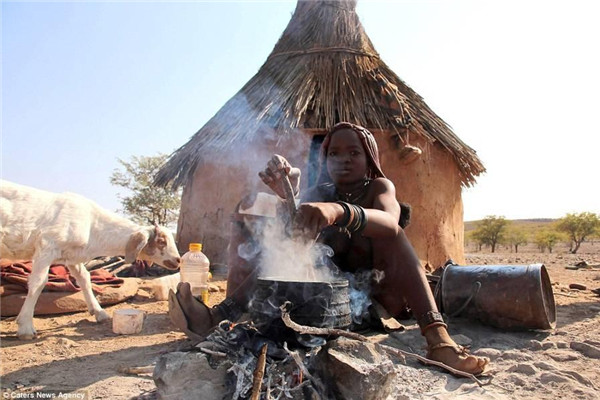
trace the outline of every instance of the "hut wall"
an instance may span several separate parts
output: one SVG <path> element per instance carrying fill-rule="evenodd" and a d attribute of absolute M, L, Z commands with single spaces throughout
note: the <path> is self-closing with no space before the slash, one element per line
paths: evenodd
<path fill-rule="evenodd" d="M 459 172 L 454 159 L 440 144 L 411 138 L 411 145 L 419 148 L 424 152 L 412 162 L 400 158 L 397 144 L 392 141 L 389 133 L 377 132 L 376 137 L 380 151 L 382 168 L 387 177 L 395 183 L 398 200 L 408 203 L 412 206 L 411 224 L 405 231 L 423 265 L 429 269 L 440 268 L 449 258 L 458 263 L 464 263 L 464 233 L 463 210 Z"/>

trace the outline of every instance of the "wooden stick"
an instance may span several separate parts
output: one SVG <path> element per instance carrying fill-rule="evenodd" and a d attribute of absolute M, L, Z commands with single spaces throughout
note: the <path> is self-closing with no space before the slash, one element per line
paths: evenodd
<path fill-rule="evenodd" d="M 262 347 L 257 362 L 256 368 L 254 372 L 253 381 L 253 387 L 252 391 L 251 400 L 259 400 L 266 363 L 266 353 L 267 355 L 268 344 L 265 343 Z"/>
<path fill-rule="evenodd" d="M 147 365 L 149 366 L 135 367 L 120 367 L 119 366 L 118 371 L 122 373 L 136 375 L 149 374 L 153 373 L 155 366 L 156 365 Z"/>
<path fill-rule="evenodd" d="M 288 176 L 286 174 L 282 179 L 282 184 L 286 197 L 285 201 L 289 214 L 291 222 L 293 220 L 297 210 L 296 208 L 295 199 L 292 186 Z"/>
<path fill-rule="evenodd" d="M 338 329 L 328 328 L 322 328 L 306 326 L 298 324 L 292 320 L 287 309 L 289 302 L 285 302 L 280 308 L 282 315 L 281 317 L 285 325 L 289 328 L 301 334 L 324 335 L 332 335 L 344 337 L 364 342 L 371 342 L 370 339 L 365 336 L 356 333 Z M 469 378 L 475 381 L 480 387 L 485 385 L 472 374 L 457 370 L 443 363 L 437 361 L 431 360 L 413 353 L 394 348 L 390 346 L 379 344 L 383 349 L 394 354 L 410 357 L 418 360 L 427 365 L 433 365 L 444 369 L 456 375 Z"/>
<path fill-rule="evenodd" d="M 316 388 L 321 394 L 325 394 L 325 387 L 321 381 L 312 376 L 303 362 L 298 352 L 294 351 L 290 351 L 288 347 L 286 342 L 284 342 L 284 349 L 292 358 L 300 370 L 303 374 L 308 380 L 304 382 L 309 381 L 313 383 Z"/>
<path fill-rule="evenodd" d="M 227 354 L 222 352 L 218 351 L 211 350 L 207 348 L 204 348 L 200 347 L 199 350 L 200 351 L 206 354 L 218 357 L 223 357 L 223 358 L 227 357 Z"/>

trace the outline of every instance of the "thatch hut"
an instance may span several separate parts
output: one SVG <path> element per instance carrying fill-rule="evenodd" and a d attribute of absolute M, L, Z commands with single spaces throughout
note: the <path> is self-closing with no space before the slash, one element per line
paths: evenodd
<path fill-rule="evenodd" d="M 365 126 L 375 134 L 380 150 L 383 170 L 396 185 L 399 199 L 412 205 L 413 217 L 407 233 L 424 265 L 436 268 L 450 258 L 458 262 L 464 262 L 462 188 L 475 183 L 475 178 L 485 170 L 474 150 L 461 141 L 446 123 L 431 110 L 419 95 L 403 82 L 381 59 L 364 30 L 355 11 L 356 0 L 322 1 L 300 1 L 288 25 L 266 61 L 255 75 L 185 144 L 173 153 L 155 179 L 158 185 L 184 186 L 178 229 L 178 244 L 183 251 L 191 241 L 204 241 L 206 253 L 213 262 L 224 262 L 228 240 L 230 214 L 243 195 L 263 185 L 256 174 L 274 153 L 282 154 L 303 170 L 303 186 L 309 185 L 316 175 L 315 164 L 319 143 L 328 128 L 341 120 Z"/>

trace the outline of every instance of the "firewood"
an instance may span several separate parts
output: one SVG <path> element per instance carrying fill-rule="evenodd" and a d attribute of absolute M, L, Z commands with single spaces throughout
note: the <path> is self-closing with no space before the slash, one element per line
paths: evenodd
<path fill-rule="evenodd" d="M 268 346 L 267 344 L 264 344 L 261 349 L 260 354 L 258 358 L 256 367 L 254 372 L 253 381 L 253 387 L 252 391 L 251 400 L 259 400 L 261 391 L 262 383 L 263 378 L 266 364 L 266 357 Z"/>
<path fill-rule="evenodd" d="M 290 313 L 286 310 L 291 303 L 285 302 L 280 308 L 282 314 L 281 318 L 287 327 L 299 333 L 304 334 L 332 336 L 339 336 L 370 343 L 370 339 L 360 334 L 339 329 L 314 327 L 301 325 L 291 320 Z M 472 374 L 457 370 L 443 363 L 425 358 L 416 354 L 384 345 L 379 344 L 381 348 L 396 355 L 405 356 L 416 359 L 426 365 L 433 365 L 444 369 L 456 375 L 469 378 L 475 381 L 480 387 L 485 385 Z"/>

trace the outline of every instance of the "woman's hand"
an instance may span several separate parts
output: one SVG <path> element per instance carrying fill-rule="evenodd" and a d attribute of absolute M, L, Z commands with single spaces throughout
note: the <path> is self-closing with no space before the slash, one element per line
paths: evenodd
<path fill-rule="evenodd" d="M 318 203 L 304 203 L 299 205 L 294 221 L 294 229 L 308 239 L 316 239 L 321 231 L 325 228 L 333 224 L 344 215 L 344 210 L 341 205 L 334 203 L 326 203 L 320 202 Z"/>
<path fill-rule="evenodd" d="M 282 199 L 286 199 L 286 195 L 283 186 L 283 177 L 288 176 L 290 182 L 295 196 L 299 191 L 299 186 L 301 171 L 297 168 L 292 167 L 286 159 L 279 155 L 275 154 L 268 162 L 266 168 L 262 171 L 259 172 L 259 176 L 264 183 L 268 186 Z"/>

